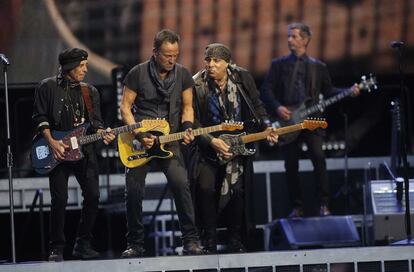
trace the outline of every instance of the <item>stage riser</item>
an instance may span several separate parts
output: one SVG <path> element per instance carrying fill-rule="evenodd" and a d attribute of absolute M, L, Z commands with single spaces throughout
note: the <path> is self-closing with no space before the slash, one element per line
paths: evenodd
<path fill-rule="evenodd" d="M 135 259 L 120 259 L 96 261 L 67 261 L 59 263 L 33 263 L 0 265 L 0 271 L 5 272 L 21 272 L 25 271 L 40 272 L 58 271 L 65 272 L 79 272 L 83 271 L 94 272 L 122 272 L 129 271 L 133 272 L 156 271 L 195 271 L 246 272 L 251 271 L 270 272 L 333 271 L 331 272 L 344 271 L 364 272 L 368 271 L 383 272 L 412 272 L 414 246 L 397 246 L 395 247 L 376 247 L 309 250 L 232 254 L 197 256 L 178 256 Z"/>

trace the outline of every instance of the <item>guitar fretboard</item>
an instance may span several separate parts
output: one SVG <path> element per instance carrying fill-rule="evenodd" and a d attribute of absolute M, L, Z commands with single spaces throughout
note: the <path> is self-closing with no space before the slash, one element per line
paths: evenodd
<path fill-rule="evenodd" d="M 105 132 L 100 132 L 102 133 L 97 133 L 89 135 L 86 135 L 79 138 L 79 143 L 82 145 L 90 143 L 103 139 L 103 137 L 105 134 Z M 131 125 L 127 125 L 112 129 L 112 133 L 115 135 L 126 132 L 129 132 L 137 128 L 139 128 L 142 126 L 141 122 L 139 122 Z"/>
<path fill-rule="evenodd" d="M 314 113 L 323 111 L 325 107 L 329 106 L 339 101 L 352 94 L 353 92 L 352 88 L 349 88 L 332 97 L 322 101 L 308 108 L 301 110 L 299 113 L 300 118 L 304 118 Z M 361 79 L 362 78 L 361 82 L 357 85 L 360 90 L 366 90 L 371 91 L 371 88 L 376 89 L 377 89 L 376 80 L 371 74 L 370 76 L 367 80 L 366 76 L 362 76 Z"/>
<path fill-rule="evenodd" d="M 318 112 L 322 112 L 324 109 L 332 104 L 336 103 L 339 101 L 352 94 L 352 89 L 346 89 L 346 90 L 334 96 L 322 101 L 321 102 L 303 110 L 300 113 L 300 118 L 304 118 L 314 113 Z"/>
<path fill-rule="evenodd" d="M 185 132 L 184 130 L 183 132 L 181 132 L 165 135 L 160 136 L 159 139 L 160 144 L 162 144 L 180 140 L 184 138 Z M 193 130 L 193 135 L 196 136 L 209 133 L 218 131 L 222 130 L 222 125 L 221 124 L 217 125 L 208 127 L 200 128 Z"/>
<path fill-rule="evenodd" d="M 271 133 L 271 128 L 267 128 L 267 129 L 261 132 L 250 134 L 245 135 L 241 136 L 241 139 L 244 144 L 264 139 Z M 299 124 L 292 125 L 276 129 L 276 133 L 277 135 L 281 135 L 300 130 L 304 129 L 303 123 L 299 123 Z"/>

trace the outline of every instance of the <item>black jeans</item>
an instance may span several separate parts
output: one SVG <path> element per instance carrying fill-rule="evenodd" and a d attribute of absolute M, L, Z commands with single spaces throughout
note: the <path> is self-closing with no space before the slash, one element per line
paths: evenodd
<path fill-rule="evenodd" d="M 127 169 L 126 178 L 126 193 L 125 198 L 126 204 L 127 226 L 127 235 L 126 235 L 128 246 L 135 245 L 144 246 L 144 233 L 142 205 L 145 189 L 145 179 L 147 174 L 151 168 L 151 164 L 157 164 L 165 175 L 173 195 L 179 219 L 183 243 L 191 241 L 198 241 L 198 237 L 197 230 L 195 225 L 194 212 L 187 172 L 181 151 L 178 145 L 171 145 L 166 148 L 174 153 L 173 158 L 163 159 L 154 159 L 149 163 L 135 168 Z"/>
<path fill-rule="evenodd" d="M 98 211 L 99 197 L 99 176 L 97 159 L 92 146 L 86 146 L 84 149 L 85 158 L 76 162 L 64 162 L 55 167 L 49 174 L 49 182 L 51 198 L 50 227 L 50 244 L 51 248 L 63 248 L 66 242 L 64 233 L 65 215 L 65 210 L 67 205 L 68 195 L 68 179 L 71 173 L 74 174 L 81 188 L 83 199 L 80 220 L 77 231 L 77 238 L 86 241 L 90 241 L 92 237 L 92 231 Z"/>
<path fill-rule="evenodd" d="M 203 239 L 210 240 L 216 240 L 216 230 L 219 216 L 218 211 L 218 203 L 220 195 L 221 185 L 222 185 L 226 166 L 218 166 L 206 161 L 199 162 L 196 185 L 196 199 L 198 210 L 197 217 L 200 221 L 204 235 Z M 230 200 L 222 212 L 225 214 L 226 222 L 225 222 L 228 229 L 228 237 L 229 239 L 235 236 L 237 240 L 240 240 L 240 231 L 243 220 L 244 208 L 244 193 L 243 178 L 240 176 L 238 181 L 232 188 Z"/>
<path fill-rule="evenodd" d="M 294 207 L 301 207 L 303 204 L 303 198 L 299 176 L 299 159 L 300 147 L 297 145 L 303 141 L 307 144 L 309 156 L 314 167 L 314 173 L 317 180 L 317 198 L 321 205 L 329 205 L 329 182 L 326 167 L 325 155 L 322 149 L 323 137 L 316 132 L 302 131 L 298 140 L 284 146 L 282 146 L 282 150 L 285 162 L 287 182 L 290 198 Z"/>

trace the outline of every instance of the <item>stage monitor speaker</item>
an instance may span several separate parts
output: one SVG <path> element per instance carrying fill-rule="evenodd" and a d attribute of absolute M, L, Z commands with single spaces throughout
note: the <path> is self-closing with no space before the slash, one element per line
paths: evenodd
<path fill-rule="evenodd" d="M 268 238 L 269 244 L 264 248 L 270 250 L 292 249 L 309 248 L 340 247 L 351 246 L 356 246 L 360 245 L 360 239 L 353 220 L 351 216 L 330 216 L 326 217 L 297 218 L 287 219 L 282 219 L 274 221 L 267 225 L 269 237 Z"/>
<path fill-rule="evenodd" d="M 405 209 L 405 194 L 403 193 L 401 201 L 397 201 L 397 191 L 395 182 L 391 180 L 371 180 L 370 183 L 368 194 L 371 206 L 369 207 L 373 214 L 374 236 L 375 241 L 384 241 L 391 242 L 401 240 L 406 238 Z M 409 190 L 411 222 L 414 222 L 414 209 L 413 205 L 414 201 L 414 179 L 409 179 Z M 410 231 L 413 232 L 414 228 Z"/>

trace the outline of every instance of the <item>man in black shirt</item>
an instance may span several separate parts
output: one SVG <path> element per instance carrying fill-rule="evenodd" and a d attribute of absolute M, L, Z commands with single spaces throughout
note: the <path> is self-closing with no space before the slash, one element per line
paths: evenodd
<path fill-rule="evenodd" d="M 326 64 L 307 55 L 307 47 L 311 39 L 311 32 L 309 26 L 302 23 L 294 23 L 288 26 L 288 46 L 291 54 L 273 60 L 261 89 L 261 97 L 267 108 L 269 113 L 286 122 L 292 119 L 293 110 L 303 104 L 316 104 L 319 100 L 319 95 L 330 96 L 343 91 L 333 87 L 330 76 L 327 69 Z M 309 150 L 309 155 L 314 167 L 314 171 L 318 182 L 318 196 L 320 204 L 319 206 L 318 215 L 325 216 L 330 214 L 329 206 L 329 184 L 324 153 L 322 149 L 323 137 L 322 131 L 312 132 L 304 130 L 299 135 L 297 139 L 280 147 L 284 156 L 287 179 L 290 198 L 294 207 L 289 217 L 299 217 L 304 215 L 302 191 L 299 184 L 299 144 L 303 141 L 307 143 Z M 357 85 L 353 85 L 352 88 L 353 95 L 359 95 L 359 89 Z M 283 137 L 279 140 L 283 141 Z"/>
<path fill-rule="evenodd" d="M 37 130 L 41 133 L 48 143 L 54 158 L 62 162 L 49 173 L 49 182 L 51 197 L 50 230 L 50 242 L 49 261 L 62 261 L 65 243 L 64 226 L 65 216 L 68 194 L 68 177 L 73 172 L 82 189 L 83 203 L 76 241 L 73 251 L 73 256 L 85 259 L 98 257 L 99 253 L 92 249 L 90 242 L 92 236 L 91 232 L 98 211 L 99 197 L 99 174 L 95 148 L 94 144 L 83 145 L 84 158 L 74 162 L 65 161 L 65 151 L 68 147 L 63 141 L 52 138 L 52 130 L 69 131 L 89 121 L 91 132 L 103 133 L 104 144 L 108 144 L 115 138 L 110 129 L 104 130 L 101 114 L 99 92 L 91 85 L 87 84 L 88 92 L 83 95 L 81 91 L 81 83 L 87 72 L 87 52 L 81 49 L 74 48 L 62 51 L 59 55 L 60 73 L 56 76 L 45 79 L 38 86 L 35 93 L 34 111 L 32 119 Z M 87 100 L 89 100 L 93 111 L 88 111 Z"/>
<path fill-rule="evenodd" d="M 170 131 L 174 133 L 180 130 L 187 131 L 184 138 L 184 143 L 189 144 L 194 138 L 190 131 L 194 120 L 194 113 L 192 105 L 192 86 L 193 82 L 190 74 L 186 68 L 176 62 L 179 54 L 179 35 L 169 30 L 162 30 L 154 37 L 153 56 L 147 61 L 137 65 L 128 73 L 124 81 L 125 85 L 121 108 L 121 114 L 125 124 L 132 124 L 148 118 L 164 118 L 170 123 Z M 127 249 L 121 254 L 124 258 L 144 256 L 144 228 L 142 220 L 142 203 L 146 176 L 153 163 L 158 165 L 166 176 L 174 197 L 181 228 L 184 254 L 201 254 L 202 251 L 198 244 L 198 235 L 194 220 L 194 212 L 185 165 L 182 153 L 178 142 L 173 142 L 166 147 L 174 154 L 172 158 L 166 159 L 154 159 L 150 163 L 134 168 L 127 168 L 126 181 L 127 236 Z M 151 148 L 155 143 L 156 136 L 147 133 L 143 133 L 138 130 L 134 132 L 145 149 Z"/>

